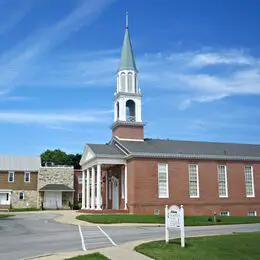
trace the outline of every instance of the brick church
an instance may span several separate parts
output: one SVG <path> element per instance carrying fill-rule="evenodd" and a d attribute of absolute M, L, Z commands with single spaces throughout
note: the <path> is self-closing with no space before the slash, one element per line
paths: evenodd
<path fill-rule="evenodd" d="M 142 95 L 138 83 L 138 72 L 132 47 L 127 23 L 125 31 L 120 63 L 117 73 L 116 84 L 116 90 L 114 96 L 114 121 L 112 125 L 112 138 L 108 144 L 86 144 L 80 163 L 82 167 L 82 210 L 89 212 L 123 212 L 143 214 L 164 214 L 164 205 L 183 204 L 187 215 L 210 215 L 215 214 L 229 216 L 229 215 L 254 216 L 260 213 L 260 145 L 188 141 L 150 139 L 144 137 L 144 124 L 142 120 Z"/>

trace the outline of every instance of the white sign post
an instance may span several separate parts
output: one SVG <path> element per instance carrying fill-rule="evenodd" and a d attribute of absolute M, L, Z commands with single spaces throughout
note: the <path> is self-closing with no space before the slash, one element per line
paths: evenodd
<path fill-rule="evenodd" d="M 169 241 L 169 229 L 179 228 L 180 229 L 181 243 L 181 247 L 185 247 L 185 241 L 184 222 L 184 212 L 183 205 L 181 205 L 181 207 L 176 206 L 178 205 L 173 205 L 168 208 L 168 205 L 166 205 L 165 208 L 165 240 L 167 244 Z"/>

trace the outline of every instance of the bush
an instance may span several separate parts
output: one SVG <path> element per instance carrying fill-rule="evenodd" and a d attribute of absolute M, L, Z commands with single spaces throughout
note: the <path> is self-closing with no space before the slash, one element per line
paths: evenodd
<path fill-rule="evenodd" d="M 80 202 L 78 202 L 73 205 L 73 210 L 77 210 L 81 209 L 82 205 L 82 203 Z"/>
<path fill-rule="evenodd" d="M 209 222 L 212 222 L 213 220 L 210 216 L 208 219 Z"/>
<path fill-rule="evenodd" d="M 216 219 L 216 222 L 221 222 L 221 219 Z"/>

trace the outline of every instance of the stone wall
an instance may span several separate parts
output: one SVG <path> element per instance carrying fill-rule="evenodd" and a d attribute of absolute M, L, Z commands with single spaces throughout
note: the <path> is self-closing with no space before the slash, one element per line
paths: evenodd
<path fill-rule="evenodd" d="M 12 208 L 36 208 L 37 206 L 37 201 L 38 193 L 37 191 L 23 190 L 13 190 L 11 196 L 11 202 Z M 22 200 L 19 199 L 20 192 L 24 192 L 24 199 Z"/>
<path fill-rule="evenodd" d="M 69 167 L 63 166 L 65 167 L 41 167 L 38 174 L 38 190 L 48 184 L 63 184 L 67 186 L 72 189 L 74 189 L 74 169 L 73 167 Z"/>

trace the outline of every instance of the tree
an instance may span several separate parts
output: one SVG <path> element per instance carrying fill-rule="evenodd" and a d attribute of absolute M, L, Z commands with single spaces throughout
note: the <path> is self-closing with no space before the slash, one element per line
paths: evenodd
<path fill-rule="evenodd" d="M 47 149 L 49 150 L 47 150 L 41 154 L 41 159 L 43 167 L 47 162 L 48 166 L 49 164 L 60 165 L 69 165 L 74 166 L 75 169 L 80 169 L 79 160 L 80 162 L 81 156 L 80 154 L 67 154 L 59 149 L 51 150 Z"/>

